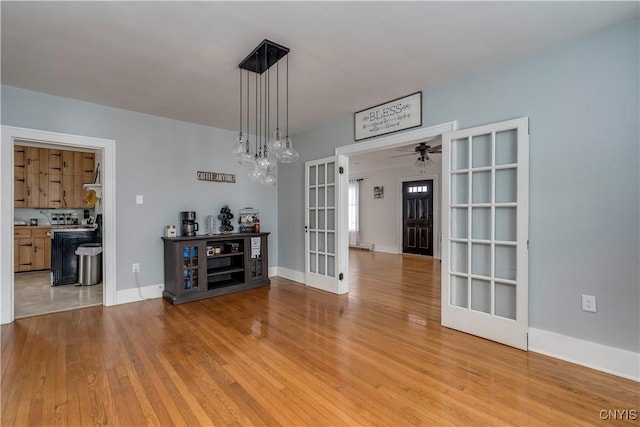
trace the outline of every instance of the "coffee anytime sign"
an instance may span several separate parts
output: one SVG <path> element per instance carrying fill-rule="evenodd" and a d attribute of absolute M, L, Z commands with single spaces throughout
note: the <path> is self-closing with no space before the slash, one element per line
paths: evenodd
<path fill-rule="evenodd" d="M 236 183 L 236 176 L 237 175 L 233 174 L 214 172 L 197 171 L 197 180 L 202 181 L 218 182 L 229 183 Z"/>
<path fill-rule="evenodd" d="M 422 93 L 418 92 L 410 95 L 354 113 L 355 140 L 357 141 L 422 125 L 422 116 L 421 112 L 422 102 Z"/>

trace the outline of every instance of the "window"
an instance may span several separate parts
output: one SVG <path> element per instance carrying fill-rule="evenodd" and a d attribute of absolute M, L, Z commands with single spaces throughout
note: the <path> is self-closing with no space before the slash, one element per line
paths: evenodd
<path fill-rule="evenodd" d="M 424 193 L 428 192 L 428 187 L 426 186 L 410 186 L 412 187 L 408 187 L 408 192 L 411 193 Z"/>
<path fill-rule="evenodd" d="M 348 196 L 348 223 L 349 231 L 359 231 L 359 181 L 354 181 L 349 183 Z"/>

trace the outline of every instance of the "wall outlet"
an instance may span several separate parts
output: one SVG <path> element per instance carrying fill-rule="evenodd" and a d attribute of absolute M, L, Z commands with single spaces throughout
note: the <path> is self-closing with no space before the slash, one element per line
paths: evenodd
<path fill-rule="evenodd" d="M 583 311 L 592 312 L 596 312 L 596 297 L 591 295 L 582 295 L 582 309 Z"/>
<path fill-rule="evenodd" d="M 136 204 L 141 205 L 143 204 L 143 195 L 136 195 Z"/>
<path fill-rule="evenodd" d="M 140 270 L 140 264 L 138 263 L 133 263 L 132 266 L 132 272 L 134 273 L 138 273 Z"/>

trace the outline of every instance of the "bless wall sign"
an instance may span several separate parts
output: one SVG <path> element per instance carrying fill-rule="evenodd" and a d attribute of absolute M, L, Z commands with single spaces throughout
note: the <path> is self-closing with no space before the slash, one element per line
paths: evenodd
<path fill-rule="evenodd" d="M 418 92 L 413 94 L 391 101 L 354 113 L 354 125 L 355 141 L 361 140 L 415 127 L 422 126 L 422 116 L 421 112 L 422 102 L 422 92 Z"/>

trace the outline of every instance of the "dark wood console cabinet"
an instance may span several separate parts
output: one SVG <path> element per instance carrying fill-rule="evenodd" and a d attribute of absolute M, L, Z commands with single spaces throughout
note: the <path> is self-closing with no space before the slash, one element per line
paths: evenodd
<path fill-rule="evenodd" d="M 162 295 L 174 304 L 178 304 L 268 285 L 270 281 L 268 277 L 268 250 L 267 240 L 269 233 L 237 233 L 208 236 L 176 237 L 163 237 L 164 245 L 164 271 L 165 289 Z"/>

